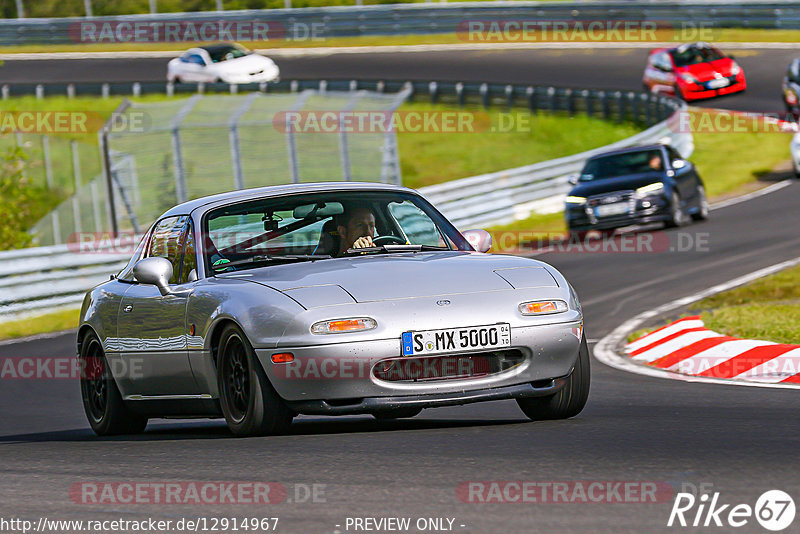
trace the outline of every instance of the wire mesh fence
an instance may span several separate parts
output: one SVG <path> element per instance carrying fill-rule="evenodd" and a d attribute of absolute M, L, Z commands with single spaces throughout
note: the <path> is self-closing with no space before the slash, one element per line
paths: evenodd
<path fill-rule="evenodd" d="M 84 232 L 141 232 L 165 210 L 187 200 L 230 190 L 288 183 L 353 180 L 401 183 L 395 130 L 350 133 L 346 129 L 322 134 L 318 131 L 295 131 L 286 119 L 286 112 L 331 112 L 338 116 L 344 111 L 366 110 L 379 113 L 392 113 L 408 97 L 408 91 L 388 94 L 366 91 L 332 91 L 308 89 L 290 94 L 252 93 L 237 95 L 196 95 L 159 102 L 133 103 L 128 101 L 101 133 L 101 155 L 94 146 L 93 179 L 84 183 L 76 178 L 70 191 L 75 193 L 32 228 L 36 244 L 43 246 L 77 241 Z M 70 174 L 59 169 L 47 170 L 47 185 Z M 109 173 L 104 177 L 99 171 L 103 147 L 107 148 Z M 60 158 L 50 158 L 44 167 L 63 166 L 71 160 L 62 154 Z M 73 150 L 75 142 L 65 141 L 68 149 Z M 29 143 L 43 143 L 40 135 Z M 80 164 L 84 155 L 80 152 L 75 156 Z M 77 173 L 85 173 L 79 165 Z"/>

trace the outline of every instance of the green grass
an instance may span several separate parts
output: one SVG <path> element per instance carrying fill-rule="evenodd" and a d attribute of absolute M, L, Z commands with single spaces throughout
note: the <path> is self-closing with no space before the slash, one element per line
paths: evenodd
<path fill-rule="evenodd" d="M 68 309 L 35 316 L 35 318 L 28 318 L 5 322 L 0 322 L 0 340 L 11 339 L 30 336 L 38 334 L 71 330 L 77 328 L 79 320 L 80 309 Z"/>
<path fill-rule="evenodd" d="M 466 113 L 475 112 L 475 132 L 433 133 L 398 132 L 398 140 L 404 185 L 416 188 L 452 180 L 530 164 L 573 154 L 615 142 L 635 134 L 640 129 L 631 124 L 618 124 L 580 115 L 573 117 L 546 114 L 532 115 L 524 111 L 506 112 L 465 108 Z M 418 103 L 412 103 L 401 106 L 400 112 L 419 112 L 454 109 L 446 106 Z M 513 119 L 515 126 L 506 133 L 499 130 L 506 130 Z"/>
<path fill-rule="evenodd" d="M 312 40 L 292 41 L 285 40 L 251 41 L 241 43 L 252 49 L 327 47 L 366 47 L 435 44 L 459 44 L 489 42 L 471 39 L 463 34 L 449 33 L 407 35 L 336 37 Z M 208 43 L 72 43 L 21 45 L 0 47 L 0 53 L 63 52 L 117 52 L 140 51 L 176 51 Z M 699 36 L 686 36 L 674 33 L 670 30 L 658 30 L 653 41 L 664 42 L 680 42 L 700 39 L 712 42 L 783 42 L 794 43 L 800 41 L 800 30 L 781 30 L 728 28 L 726 29 L 709 29 L 707 35 Z M 562 42 L 552 36 L 544 36 L 534 32 L 529 42 Z M 607 41 L 603 38 L 596 41 Z"/>
<path fill-rule="evenodd" d="M 702 318 L 707 327 L 723 334 L 742 338 L 767 340 L 782 343 L 800 344 L 800 267 L 794 267 L 738 288 L 709 297 L 692 306 L 702 311 Z"/>
<path fill-rule="evenodd" d="M 721 132 L 714 133 L 706 131 L 694 133 L 695 151 L 689 159 L 696 164 L 698 171 L 706 186 L 708 196 L 712 198 L 733 193 L 745 186 L 753 183 L 773 171 L 776 166 L 789 159 L 789 150 L 790 134 L 764 131 L 758 132 L 745 132 L 727 133 L 724 126 Z M 696 110 L 691 112 L 697 117 L 699 113 L 708 113 Z"/>

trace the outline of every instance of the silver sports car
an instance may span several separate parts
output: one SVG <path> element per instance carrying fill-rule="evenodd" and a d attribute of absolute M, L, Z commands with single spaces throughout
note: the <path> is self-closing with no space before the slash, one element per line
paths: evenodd
<path fill-rule="evenodd" d="M 380 419 L 412 417 L 425 408 L 513 398 L 530 419 L 568 418 L 582 411 L 591 383 L 581 307 L 573 288 L 558 271 L 543 262 L 516 256 L 487 254 L 492 238 L 482 229 L 461 233 L 417 192 L 402 187 L 362 183 L 329 183 L 281 186 L 231 192 L 190 201 L 166 211 L 144 236 L 127 266 L 115 277 L 89 291 L 84 299 L 77 341 L 83 402 L 91 426 L 97 434 L 142 432 L 151 417 L 224 417 L 235 435 L 262 435 L 286 431 L 295 415 L 371 414 Z"/>

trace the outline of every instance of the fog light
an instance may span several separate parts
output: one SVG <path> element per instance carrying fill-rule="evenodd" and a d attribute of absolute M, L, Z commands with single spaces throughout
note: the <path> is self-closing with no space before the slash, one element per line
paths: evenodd
<path fill-rule="evenodd" d="M 519 311 L 524 315 L 541 315 L 559 313 L 567 311 L 568 307 L 566 302 L 562 300 L 550 300 L 546 301 L 536 301 L 523 303 L 519 305 Z"/>

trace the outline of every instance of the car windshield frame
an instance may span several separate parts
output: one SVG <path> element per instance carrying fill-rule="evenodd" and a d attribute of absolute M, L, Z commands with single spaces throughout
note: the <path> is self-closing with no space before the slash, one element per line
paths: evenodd
<path fill-rule="evenodd" d="M 650 148 L 643 150 L 638 150 L 598 156 L 587 161 L 579 176 L 579 182 L 584 183 L 593 182 L 610 179 L 617 177 L 650 172 L 659 172 L 663 173 L 666 169 L 666 160 L 662 149 L 658 148 Z M 635 157 L 641 154 L 647 155 L 641 160 L 645 163 L 640 166 L 634 167 L 630 164 L 624 164 L 625 159 Z M 646 164 L 654 155 L 658 155 L 661 160 L 661 169 L 655 169 Z M 615 169 L 615 172 L 609 172 L 605 169 Z M 605 172 L 597 173 L 599 169 L 604 169 Z"/>
<path fill-rule="evenodd" d="M 719 60 L 727 58 L 725 54 L 713 47 L 689 47 L 682 50 L 679 48 L 674 49 L 669 52 L 675 67 L 680 68 Z"/>
<path fill-rule="evenodd" d="M 312 247 L 311 240 L 299 245 L 276 246 L 281 238 L 316 225 L 321 227 L 313 241 L 321 240 L 322 228 L 327 221 L 334 220 L 336 215 L 313 216 L 307 219 L 284 219 L 275 215 L 291 211 L 298 206 L 319 203 L 339 203 L 352 207 L 369 206 L 375 210 L 376 226 L 376 236 L 391 235 L 408 239 L 411 245 L 427 245 L 412 252 L 429 252 L 433 248 L 424 243 L 414 243 L 408 232 L 400 223 L 389 208 L 395 201 L 398 205 L 409 202 L 427 217 L 444 245 L 439 251 L 475 251 L 469 243 L 456 228 L 427 201 L 419 195 L 404 191 L 379 191 L 338 190 L 243 199 L 207 210 L 200 219 L 200 253 L 205 275 L 211 277 L 225 272 L 222 260 L 237 261 L 237 271 L 268 265 L 335 259 L 339 257 L 353 257 L 353 255 L 332 256 L 318 246 Z M 250 217 L 263 214 L 262 222 L 274 221 L 268 231 L 266 226 L 254 234 L 244 233 L 245 239 L 240 239 L 232 232 L 229 244 L 214 239 L 213 232 L 220 232 L 221 228 L 214 229 L 212 223 L 216 218 L 232 216 Z M 257 261 L 247 263 L 241 260 L 258 256 L 275 256 L 277 261 L 271 262 Z M 392 252 L 392 247 L 385 247 L 382 252 Z M 369 249 L 364 251 L 365 255 L 371 253 Z M 389 230 L 389 235 L 380 233 Z M 398 248 L 397 252 L 408 251 Z"/>

